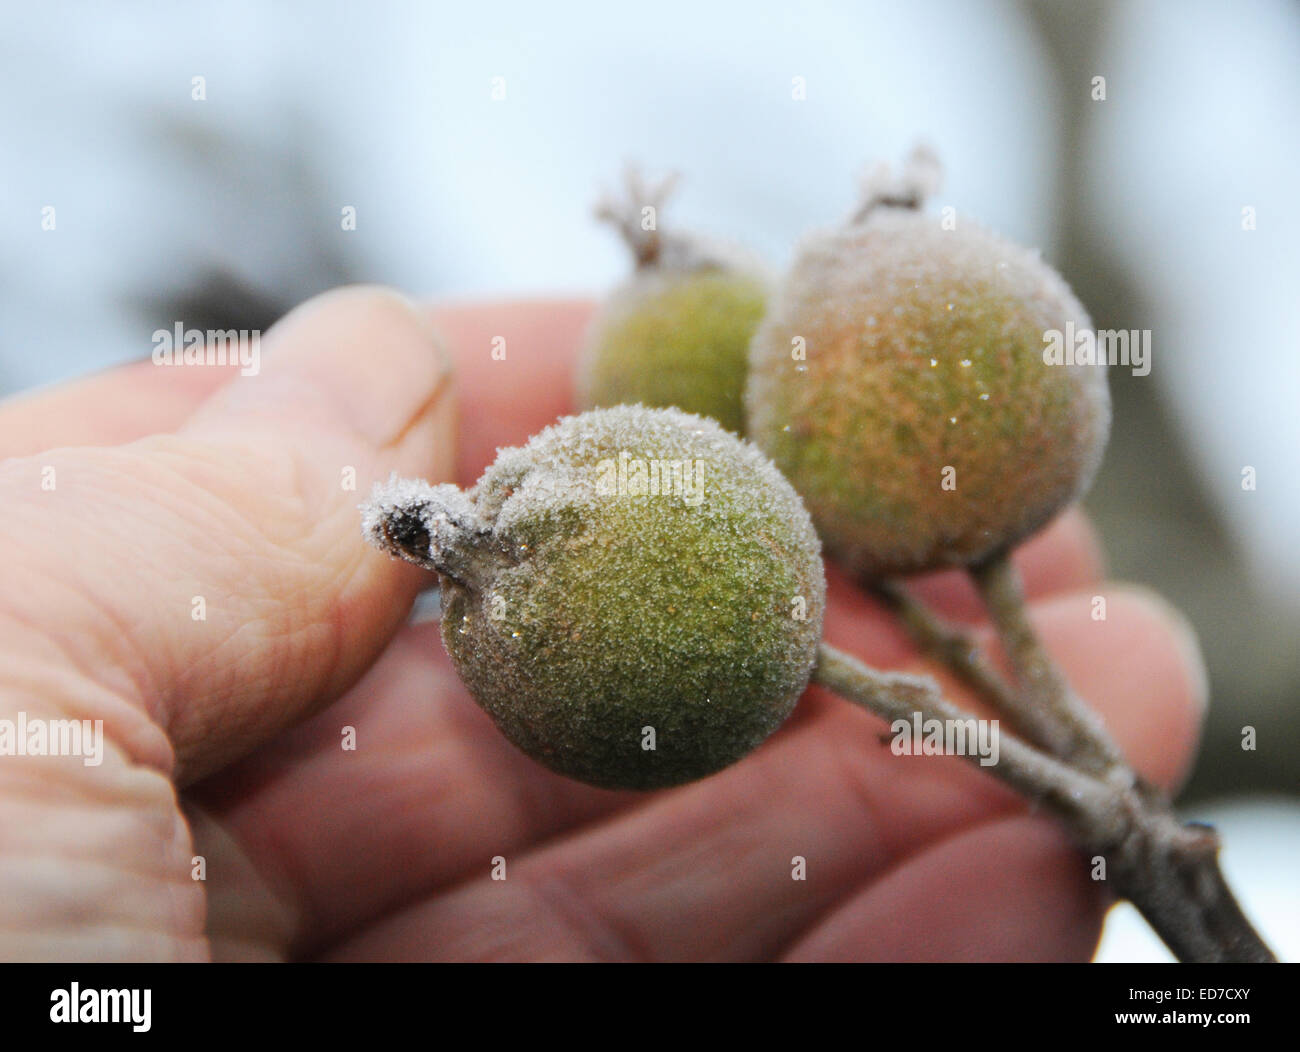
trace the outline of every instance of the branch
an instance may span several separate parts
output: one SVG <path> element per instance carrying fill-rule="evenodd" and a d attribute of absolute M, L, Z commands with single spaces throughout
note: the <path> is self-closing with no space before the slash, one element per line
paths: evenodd
<path fill-rule="evenodd" d="M 1029 741 L 1054 753 L 1059 735 L 1055 730 L 1055 724 L 1035 706 L 1024 704 L 1019 695 L 987 658 L 973 637 L 940 617 L 909 593 L 901 583 L 891 580 L 863 580 L 862 584 L 896 615 L 917 647 L 925 654 L 945 665 L 956 678 L 967 685 L 1000 713 L 1006 715 Z"/>
<path fill-rule="evenodd" d="M 1208 826 L 1181 825 L 1171 811 L 1134 779 L 1098 778 L 1082 772 L 1006 734 L 1000 740 L 998 763 L 985 769 L 1062 820 L 1080 848 L 1106 859 L 1109 876 L 1119 894 L 1132 902 L 1180 960 L 1199 962 L 1268 962 L 1276 959 L 1242 913 L 1218 866 L 1218 837 Z M 931 680 L 874 670 L 823 642 L 812 679 L 891 723 L 919 712 L 926 720 L 968 720 L 974 718 L 943 700 Z M 978 765 L 980 757 L 971 753 L 964 758 Z"/>
<path fill-rule="evenodd" d="M 971 567 L 969 572 L 984 602 L 1021 689 L 1016 711 L 1033 711 L 1044 744 L 1055 756 L 1085 771 L 1126 781 L 1129 785 L 1134 781 L 1121 753 L 1093 712 L 1077 697 L 1062 676 L 1029 621 L 1020 580 L 1006 549 Z"/>
<path fill-rule="evenodd" d="M 933 680 L 876 670 L 824 642 L 819 649 L 813 680 L 890 722 L 901 719 L 909 722 L 918 711 L 924 719 L 969 721 L 976 718 L 944 700 Z M 1095 821 L 1095 816 L 1110 811 L 1108 788 L 1005 733 L 1000 735 L 998 763 L 986 769 L 1028 798 L 1046 805 L 1072 825 Z M 1117 838 L 1123 830 L 1118 825 L 1109 828 L 1108 834 Z M 980 757 L 970 753 L 963 758 L 979 766 Z"/>

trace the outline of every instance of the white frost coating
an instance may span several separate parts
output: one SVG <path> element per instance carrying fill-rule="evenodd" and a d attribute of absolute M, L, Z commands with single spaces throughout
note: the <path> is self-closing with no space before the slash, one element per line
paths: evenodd
<path fill-rule="evenodd" d="M 612 461 L 616 466 L 622 453 L 633 459 L 684 460 L 703 464 L 703 500 L 694 511 L 721 520 L 736 520 L 753 516 L 776 515 L 789 524 L 788 528 L 807 550 L 820 553 L 820 543 L 801 499 L 771 460 L 751 443 L 741 441 L 710 419 L 671 408 L 652 410 L 640 405 L 628 405 L 562 418 L 533 437 L 525 447 L 499 449 L 496 462 L 485 472 L 471 495 L 480 498 L 479 513 L 491 521 L 497 537 L 507 537 L 515 525 L 561 503 L 590 507 L 599 501 L 619 498 L 601 494 L 599 464 Z"/>

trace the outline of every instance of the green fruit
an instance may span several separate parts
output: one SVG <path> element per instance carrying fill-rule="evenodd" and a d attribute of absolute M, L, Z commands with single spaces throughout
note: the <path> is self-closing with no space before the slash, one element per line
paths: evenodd
<path fill-rule="evenodd" d="M 595 318 L 580 365 L 579 404 L 585 408 L 636 403 L 659 407 L 672 406 L 713 418 L 730 431 L 744 433 L 743 397 L 750 340 L 764 313 L 766 290 L 762 283 L 746 273 L 707 271 L 641 275 L 615 294 Z"/>
<path fill-rule="evenodd" d="M 607 205 L 602 215 L 618 224 L 638 261 L 636 274 L 610 297 L 593 319 L 580 359 L 577 386 L 578 403 L 583 409 L 637 403 L 655 407 L 674 407 L 713 418 L 732 432 L 743 433 L 745 418 L 743 400 L 749 343 L 764 313 L 769 283 L 758 267 L 733 249 L 720 253 L 684 236 L 661 236 L 657 230 L 642 230 L 639 222 L 643 201 L 661 199 L 664 189 L 648 194 L 633 177 L 629 184 L 629 202 L 621 208 Z"/>
<path fill-rule="evenodd" d="M 1060 276 L 1036 255 L 964 220 L 955 230 L 909 207 L 867 207 L 851 225 L 807 238 L 752 345 L 747 400 L 749 436 L 767 452 L 805 499 L 829 554 L 861 576 L 869 578 L 975 563 L 1037 530 L 1085 490 L 1101 461 L 1111 412 L 1103 367 L 1044 363 L 1045 332 L 1089 329 L 1088 316 Z"/>
<path fill-rule="evenodd" d="M 646 789 L 674 785 L 709 775 L 748 754 L 786 719 L 809 680 L 820 636 L 825 587 L 818 540 L 798 495 L 762 454 L 709 420 L 673 410 L 623 406 L 564 418 L 519 448 L 503 449 L 472 490 L 397 480 L 378 490 L 365 511 L 365 533 L 374 544 L 442 574 L 443 641 L 469 691 L 514 744 L 549 768 L 597 786 Z"/>

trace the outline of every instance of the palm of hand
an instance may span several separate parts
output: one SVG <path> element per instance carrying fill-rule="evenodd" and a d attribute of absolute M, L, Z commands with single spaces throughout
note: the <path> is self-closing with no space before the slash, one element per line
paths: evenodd
<path fill-rule="evenodd" d="M 500 445 L 517 444 L 568 409 L 569 371 L 588 308 L 556 303 L 435 311 L 456 360 L 462 418 L 454 465 L 452 397 L 419 315 L 387 293 L 352 289 L 309 303 L 268 334 L 263 376 L 234 378 L 226 370 L 131 367 L 0 407 L 0 484 L 17 571 L 0 589 L 6 709 L 104 719 L 109 753 L 99 769 L 48 757 L 0 762 L 0 957 L 95 959 L 239 957 L 602 959 L 1073 959 L 1091 954 L 1106 898 L 1060 830 L 991 780 L 951 758 L 895 757 L 881 743 L 882 723 L 813 687 L 787 725 L 752 757 L 708 780 L 653 796 L 601 791 L 555 776 L 513 750 L 461 688 L 431 624 L 401 625 L 407 603 L 426 578 L 367 549 L 357 527 L 358 492 L 339 485 L 351 467 L 361 491 L 390 472 L 471 482 Z M 1167 608 L 1143 592 L 1098 584 L 1099 564 L 1083 518 L 1068 512 L 1019 556 L 1041 632 L 1081 694 L 1097 706 L 1138 769 L 1154 783 L 1175 786 L 1194 751 L 1201 687 L 1195 650 Z M 920 664 L 887 616 L 831 569 L 826 638 L 884 668 Z M 973 621 L 979 613 L 964 582 L 943 574 L 917 585 L 940 611 Z M 1109 595 L 1107 621 L 1088 617 L 1093 594 Z M 507 337 L 508 360 L 490 357 L 494 335 Z M 52 465 L 58 488 L 44 493 L 36 480 Z M 191 618 L 193 596 L 203 595 L 207 620 Z M 951 683 L 954 700 L 979 708 Z"/>

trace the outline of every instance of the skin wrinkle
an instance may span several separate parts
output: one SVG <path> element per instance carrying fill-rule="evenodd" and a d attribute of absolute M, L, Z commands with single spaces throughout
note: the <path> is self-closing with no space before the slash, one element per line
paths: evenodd
<path fill-rule="evenodd" d="M 333 583 L 341 600 L 328 605 L 328 626 L 331 631 L 329 648 L 325 658 L 323 684 L 328 685 L 329 694 L 334 695 L 341 677 L 350 608 L 364 598 L 365 578 L 369 571 L 367 567 L 367 553 L 357 545 L 345 575 Z M 314 715 L 321 707 L 318 702 L 311 707 L 310 713 Z M 409 603 L 414 603 L 414 589 Z M 370 603 L 377 602 L 372 595 Z"/>
<path fill-rule="evenodd" d="M 170 835 L 172 817 L 170 809 L 150 808 L 159 789 L 165 787 L 170 808 L 175 800 L 170 782 L 163 782 L 161 787 L 151 779 L 162 777 L 154 768 L 130 764 L 122 754 L 114 752 L 114 759 L 122 762 L 108 768 L 116 777 L 109 779 L 87 773 L 91 769 L 73 769 L 81 778 L 74 780 L 66 769 L 63 778 L 51 779 L 46 773 L 40 778 L 7 778 L 0 786 L 3 790 L 5 804 L 16 799 L 29 800 L 33 798 L 57 808 L 62 813 L 69 813 L 68 803 L 100 811 L 105 807 L 126 810 L 131 817 L 147 819 L 156 812 L 154 835 L 160 837 Z M 46 758 L 29 758 L 26 768 L 29 773 L 50 770 L 39 766 Z M 39 831 L 42 827 L 24 826 Z M 17 765 L 7 764 L 10 769 Z"/>
<path fill-rule="evenodd" d="M 298 623 L 277 634 L 283 640 L 291 640 L 307 632 L 320 631 L 325 638 L 310 646 L 282 644 L 289 653 L 301 655 L 304 662 L 309 651 L 312 659 L 310 666 L 280 672 L 280 662 L 273 660 L 267 663 L 268 675 L 295 682 L 310 675 L 314 684 L 312 692 L 322 695 L 320 701 L 308 706 L 299 714 L 301 718 L 311 715 L 333 694 L 340 680 L 348 623 L 348 608 L 362 590 L 358 583 L 363 582 L 368 570 L 364 551 L 358 548 L 344 566 L 339 567 L 337 561 L 323 556 L 315 563 L 341 574 L 322 581 L 299 582 L 299 588 L 311 607 L 313 595 L 337 595 L 337 600 L 312 611 Z M 303 562 L 303 556 L 297 547 L 278 548 L 279 557 L 273 560 L 262 559 L 278 569 L 289 561 Z M 278 585 L 261 589 L 268 602 L 282 603 L 283 598 L 299 593 Z M 332 522 L 328 516 L 301 515 L 301 520 L 319 524 L 315 529 L 326 539 L 332 531 Z M 302 546 L 306 540 L 300 535 L 292 539 L 295 545 Z M 336 543 L 345 544 L 341 530 Z M 305 579 L 314 569 L 308 564 L 308 573 L 300 575 Z M 251 626 L 245 623 L 241 631 Z M 275 638 L 267 634 L 263 639 Z"/>
<path fill-rule="evenodd" d="M 10 885 L 17 883 L 13 878 L 18 874 L 20 881 L 25 866 L 36 879 L 52 870 L 66 872 L 68 863 L 74 864 L 79 890 L 84 890 L 97 879 L 94 874 L 103 873 L 98 883 L 116 885 L 115 877 L 132 878 L 129 882 L 133 898 L 124 898 L 121 893 L 103 897 L 115 908 L 122 909 L 129 915 L 137 910 L 137 903 L 173 886 L 192 892 L 193 881 L 188 874 L 188 866 L 184 872 L 177 872 L 174 867 L 134 867 L 105 862 L 102 858 L 58 852 L 41 855 L 24 854 L 18 861 L 23 865 L 14 865 L 12 858 L 5 878 Z M 103 907 L 98 902 L 90 903 L 64 896 L 57 902 L 50 902 L 50 919 L 69 919 L 79 923 L 86 919 L 85 910 L 102 914 Z M 30 913 L 23 913 L 25 922 L 33 919 Z M 53 865 L 42 866 L 43 860 Z M 170 930 L 180 930 L 176 925 Z"/>
<path fill-rule="evenodd" d="M 115 650 L 101 639 L 97 642 L 98 654 L 86 654 L 79 669 L 84 680 L 124 706 L 124 711 L 136 711 L 161 732 L 161 740 L 166 743 L 167 767 L 160 772 L 168 776 L 174 772 L 176 758 L 167 728 L 159 723 L 147 700 L 151 695 L 137 693 L 134 699 L 126 697 L 103 680 L 103 672 L 91 672 L 88 667 L 97 657 L 106 659 L 98 668 L 118 668 L 132 683 L 138 683 L 140 678 L 149 678 L 149 661 L 127 642 L 135 638 L 134 633 L 127 631 L 110 603 L 102 600 L 93 590 L 87 589 L 78 593 L 94 612 L 99 614 L 117 630 L 112 634 L 127 651 Z M 132 752 L 130 744 L 135 734 L 120 740 L 127 752 Z M 90 707 L 90 718 L 97 718 L 99 714 L 96 708 Z M 106 719 L 105 733 L 110 729 Z M 140 669 L 139 673 L 133 673 L 131 669 Z M 142 758 L 133 756 L 136 761 Z"/>
<path fill-rule="evenodd" d="M 62 585 L 76 598 L 91 605 L 93 612 L 90 617 L 81 619 L 86 626 L 99 626 L 106 620 L 116 628 L 111 643 L 100 635 L 96 642 L 98 652 L 82 660 L 82 667 L 88 680 L 95 682 L 121 697 L 119 689 L 106 686 L 103 670 L 107 667 L 118 669 L 133 688 L 138 709 L 166 733 L 169 729 L 159 701 L 160 693 L 153 674 L 158 657 L 120 648 L 133 648 L 136 634 L 117 613 L 114 602 L 101 595 L 102 587 L 77 587 L 62 580 L 57 571 L 46 574 L 45 587 Z M 77 450 L 69 451 L 112 466 L 121 459 L 121 451 Z M 112 480 L 112 473 L 103 473 L 92 477 L 91 500 L 102 500 L 103 488 L 98 485 L 105 476 Z M 137 487 L 144 480 L 127 471 L 123 477 Z M 91 573 L 84 565 L 78 567 L 78 576 L 84 579 Z M 138 514 L 137 504 L 128 503 L 128 510 Z M 90 583 L 98 586 L 101 580 L 92 577 Z M 49 637 L 33 624 L 33 630 Z M 171 474 L 172 481 L 184 481 Z M 87 667 L 92 665 L 96 671 L 91 673 Z M 147 498 L 140 503 L 148 506 Z M 127 463 L 133 458 L 127 453 Z M 161 486 L 157 492 L 166 492 Z"/>
<path fill-rule="evenodd" d="M 92 866 L 106 866 L 99 851 L 84 853 L 73 850 L 70 844 L 61 842 L 56 845 L 44 845 L 33 842 L 14 843 L 15 848 L 23 849 L 24 853 L 21 857 L 25 861 L 40 857 L 26 853 L 30 847 L 47 848 L 48 854 L 64 861 Z M 160 868 L 148 865 L 134 865 L 115 863 L 110 867 L 116 872 L 142 878 L 168 877 L 173 871 L 171 866 Z M 93 823 L 101 816 L 91 808 L 74 809 L 52 808 L 67 816 L 80 811 L 80 817 L 89 818 Z M 164 879 L 163 883 L 177 883 L 188 887 L 190 877 L 173 876 L 168 879 Z M 169 838 L 151 837 L 168 847 L 175 841 L 174 828 Z M 123 840 L 127 839 L 128 830 L 121 830 L 117 835 Z M 175 827 L 174 816 L 168 816 L 173 820 L 169 823 Z"/>
<path fill-rule="evenodd" d="M 126 829 L 109 828 L 96 819 L 103 815 L 104 807 L 68 808 L 55 801 L 48 806 L 53 815 L 42 828 L 80 828 L 73 816 L 77 810 L 90 810 L 94 816 L 88 826 L 100 842 L 108 836 L 116 845 L 142 835 L 144 843 L 127 857 L 157 860 L 153 866 L 123 865 L 121 858 L 92 857 L 66 851 L 63 844 L 51 845 L 47 855 L 57 871 L 71 874 L 63 886 L 56 880 L 42 883 L 47 908 L 53 911 L 52 919 L 80 925 L 83 918 L 79 905 L 87 878 L 92 878 L 92 888 L 114 885 L 114 878 L 144 878 L 145 886 L 129 883 L 136 893 L 132 900 L 111 894 L 103 899 L 118 908 L 127 908 L 127 917 L 141 911 L 143 903 L 156 901 L 160 893 L 170 906 L 163 918 L 166 922 L 163 929 L 149 928 L 155 933 L 184 940 L 186 931 L 204 931 L 204 890 L 189 879 L 187 860 L 192 847 L 187 826 L 177 810 L 173 786 L 151 769 L 135 768 L 147 777 L 142 781 L 131 777 L 132 769 L 114 766 L 107 769 L 114 776 L 111 780 L 91 777 L 82 770 L 80 779 L 63 779 L 113 794 L 109 799 L 121 800 L 118 822 L 125 821 Z M 8 893 L 0 895 L 0 903 L 22 901 L 23 896 L 12 889 L 17 876 L 19 893 L 25 881 L 21 874 L 35 862 L 40 873 L 39 854 L 34 858 L 28 845 L 21 845 L 20 866 L 10 863 L 1 870 Z M 83 908 L 102 911 L 103 903 L 96 903 L 94 896 Z M 33 916 L 26 910 L 19 914 L 24 925 L 30 925 Z M 11 931 L 23 930 L 0 920 L 0 928 Z M 95 884 L 92 875 L 96 870 L 105 871 Z M 75 900 L 68 897 L 72 888 L 80 889 Z M 8 911 L 0 909 L 0 919 Z"/>
<path fill-rule="evenodd" d="M 329 650 L 319 655 L 330 660 L 277 673 L 278 662 L 268 663 L 267 674 L 284 676 L 294 683 L 310 673 L 322 688 L 335 677 L 342 646 L 341 610 L 328 605 L 321 612 L 311 611 L 299 623 L 280 626 L 275 623 L 294 614 L 293 605 L 281 602 L 291 592 L 258 569 L 262 568 L 298 581 L 316 572 L 291 543 L 303 544 L 301 533 L 290 537 L 291 527 L 281 531 L 266 531 L 264 522 L 256 524 L 239 512 L 237 506 L 213 489 L 213 482 L 224 482 L 220 475 L 228 470 L 225 464 L 209 485 L 198 484 L 181 472 L 172 473 L 173 486 L 179 482 L 191 498 L 183 503 L 183 515 L 192 519 L 203 510 L 213 525 L 192 527 L 199 535 L 218 540 L 258 536 L 259 541 L 274 540 L 268 533 L 278 533 L 283 537 L 272 555 L 263 543 L 228 549 L 224 560 L 239 572 L 240 583 L 227 591 L 240 595 L 242 605 L 264 604 L 272 610 L 268 617 L 242 623 L 205 656 L 204 667 L 221 664 L 220 658 L 226 647 L 240 645 L 239 636 L 250 633 L 262 640 L 274 639 L 267 625 L 277 629 L 276 634 L 291 639 L 303 633 L 325 628 Z M 304 471 L 297 457 L 285 464 L 296 484 L 292 487 L 296 500 L 276 518 L 287 523 L 318 523 L 323 536 L 328 536 L 332 522 L 307 513 L 309 490 L 324 487 L 303 485 Z M 192 689 L 187 681 L 196 671 L 189 669 L 171 675 L 174 685 L 168 697 L 156 700 L 157 695 L 147 695 L 141 700 L 154 715 L 182 710 L 173 700 Z M 334 594 L 334 579 L 325 582 L 303 580 L 295 590 L 306 596 Z M 237 680 L 248 672 L 236 663 L 229 666 L 231 679 Z M 209 716 L 212 721 L 225 718 L 221 709 L 199 710 L 199 714 Z M 359 555 L 346 570 L 354 577 L 364 569 Z M 302 653 L 302 647 L 285 647 L 291 653 Z M 165 729 L 174 737 L 177 727 L 169 724 Z M 232 515 L 239 521 L 238 527 L 229 525 Z M 327 559 L 320 564 L 333 567 Z"/>
<path fill-rule="evenodd" d="M 5 956 L 10 959 L 27 961 L 50 960 L 73 962 L 103 959 L 117 963 L 187 961 L 200 962 L 209 960 L 207 938 L 202 936 L 180 936 L 160 933 L 153 928 L 140 925 L 103 924 L 77 929 L 75 933 L 45 931 L 28 939 L 15 940 L 5 945 Z M 62 954 L 51 953 L 51 945 L 62 937 L 69 951 Z M 115 936 L 120 936 L 115 944 L 111 939 Z"/>
<path fill-rule="evenodd" d="M 124 756 L 142 754 L 144 765 L 167 776 L 175 765 L 170 742 L 163 731 L 141 707 L 97 680 L 81 667 L 87 660 L 73 655 L 66 639 L 62 641 L 32 630 L 33 647 L 48 646 L 63 660 L 33 659 L 29 650 L 20 651 L 17 657 L 6 658 L 6 675 L 11 684 L 21 682 L 15 671 L 30 668 L 34 673 L 28 687 L 34 710 L 48 703 L 60 718 L 87 719 L 104 719 L 105 751 L 114 746 L 122 749 Z M 143 734 L 148 739 L 145 745 L 132 750 L 125 745 Z M 12 611 L 7 611 L 8 616 L 27 627 L 32 626 Z"/>
<path fill-rule="evenodd" d="M 1025 810 L 1012 804 L 971 824 L 968 818 L 962 820 L 968 824 L 956 824 L 947 832 L 931 840 L 927 840 L 901 856 L 891 858 L 867 878 L 847 887 L 828 904 L 806 920 L 802 927 L 774 949 L 770 959 L 781 961 L 812 935 L 816 933 L 838 912 L 858 897 L 888 878 L 900 873 L 917 859 L 930 851 L 939 849 L 952 840 L 970 835 L 974 836 Z"/>
<path fill-rule="evenodd" d="M 240 622 L 233 631 L 204 655 L 203 664 L 187 673 L 178 673 L 172 694 L 178 697 L 191 696 L 194 689 L 187 679 L 199 676 L 207 683 L 208 693 L 205 707 L 189 710 L 192 716 L 201 716 L 197 727 L 212 728 L 230 718 L 230 710 L 240 710 L 234 699 L 241 695 L 272 691 L 281 683 L 299 683 L 308 676 L 323 689 L 341 646 L 339 636 L 322 617 L 286 618 L 272 597 L 273 588 L 261 588 L 264 603 L 272 609 L 271 613 Z M 241 670 L 237 655 L 258 645 L 269 646 L 268 660 L 258 668 L 259 678 L 250 678 L 246 670 Z M 320 648 L 321 663 L 313 661 L 312 666 L 285 668 L 282 657 L 276 657 L 276 651 L 300 655 L 304 647 Z M 250 729 L 260 726 L 264 719 L 262 712 L 245 711 L 242 723 Z M 293 643 L 313 633 L 325 638 L 305 645 Z M 214 681 L 209 667 L 222 671 L 221 679 Z M 272 566 L 275 561 L 259 555 L 258 560 Z M 248 602 L 250 589 L 242 593 L 241 602 Z M 167 704 L 168 710 L 181 708 L 174 701 Z M 236 660 L 231 661 L 227 656 L 232 650 Z M 177 732 L 174 725 L 168 732 Z"/>

